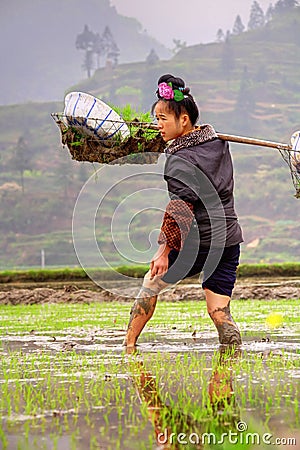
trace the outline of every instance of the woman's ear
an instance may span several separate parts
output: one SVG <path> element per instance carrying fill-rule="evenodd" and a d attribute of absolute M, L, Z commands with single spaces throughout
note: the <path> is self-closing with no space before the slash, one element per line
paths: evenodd
<path fill-rule="evenodd" d="M 188 114 L 184 113 L 181 116 L 181 122 L 183 127 L 186 127 L 187 126 L 190 119 L 189 118 Z"/>

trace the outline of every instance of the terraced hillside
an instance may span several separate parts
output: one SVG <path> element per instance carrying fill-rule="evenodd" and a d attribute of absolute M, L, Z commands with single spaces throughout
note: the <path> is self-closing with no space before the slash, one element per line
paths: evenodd
<path fill-rule="evenodd" d="M 107 101 L 121 107 L 129 103 L 138 110 L 147 111 L 155 98 L 156 78 L 166 71 L 185 77 L 199 103 L 201 111 L 201 122 L 212 122 L 218 131 L 237 134 L 241 133 L 267 139 L 288 142 L 293 131 L 300 128 L 300 64 L 299 60 L 300 42 L 299 33 L 300 7 L 294 13 L 273 21 L 262 29 L 229 38 L 228 42 L 194 46 L 183 49 L 171 60 L 158 62 L 154 65 L 139 63 L 120 65 L 114 69 L 99 69 L 92 78 L 67 90 L 80 90 L 94 94 Z M 83 184 L 98 166 L 71 161 L 68 151 L 61 149 L 58 130 L 51 118 L 49 113 L 63 110 L 63 98 L 61 103 L 14 105 L 0 108 L 0 144 L 1 158 L 0 181 L 0 267 L 40 265 L 42 249 L 46 253 L 46 265 L 69 265 L 78 264 L 72 243 L 71 224 L 74 205 Z M 299 214 L 300 200 L 295 199 L 288 167 L 276 150 L 236 145 L 232 145 L 236 179 L 236 206 L 244 231 L 245 241 L 242 258 L 244 262 L 277 261 L 298 261 L 300 256 L 299 237 Z M 107 238 L 109 231 L 108 221 L 113 212 L 108 205 L 101 237 L 104 246 L 107 241 L 106 251 L 115 263 L 122 263 Z M 148 233 L 147 224 L 140 220 L 135 240 L 138 246 L 143 247 L 145 237 Z"/>

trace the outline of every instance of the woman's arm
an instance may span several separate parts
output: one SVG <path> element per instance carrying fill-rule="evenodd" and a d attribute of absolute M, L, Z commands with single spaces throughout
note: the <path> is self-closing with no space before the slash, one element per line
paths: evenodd
<path fill-rule="evenodd" d="M 194 208 L 192 204 L 188 202 L 179 199 L 177 200 L 173 199 L 168 203 L 161 228 L 161 232 L 158 239 L 158 244 L 166 244 L 170 247 L 180 251 L 187 236 L 190 230 L 191 225 L 194 218 L 193 212 Z"/>
<path fill-rule="evenodd" d="M 161 244 L 158 250 L 154 256 L 150 264 L 151 275 L 151 279 L 152 279 L 156 276 L 162 276 L 167 272 L 168 268 L 168 256 L 171 249 L 168 245 L 169 244 Z"/>

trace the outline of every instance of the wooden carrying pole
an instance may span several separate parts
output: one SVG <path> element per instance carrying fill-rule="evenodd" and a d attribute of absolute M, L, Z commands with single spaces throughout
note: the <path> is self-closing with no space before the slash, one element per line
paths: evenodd
<path fill-rule="evenodd" d="M 292 146 L 288 144 L 279 143 L 270 141 L 240 136 L 225 134 L 221 133 L 217 133 L 217 134 L 220 139 L 232 142 L 254 145 L 267 147 L 274 148 L 282 150 L 291 150 Z"/>

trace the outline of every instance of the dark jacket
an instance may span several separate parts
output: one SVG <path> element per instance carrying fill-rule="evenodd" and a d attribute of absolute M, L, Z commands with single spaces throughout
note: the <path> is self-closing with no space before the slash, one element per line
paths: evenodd
<path fill-rule="evenodd" d="M 180 199 L 192 204 L 195 218 L 194 227 L 198 225 L 200 236 L 200 246 L 206 246 L 212 245 L 217 247 L 234 245 L 243 242 L 242 232 L 235 212 L 233 191 L 234 187 L 233 168 L 228 142 L 219 139 L 215 137 L 203 141 L 200 129 L 174 141 L 167 150 L 167 157 L 164 176 L 167 183 L 171 199 Z"/>

